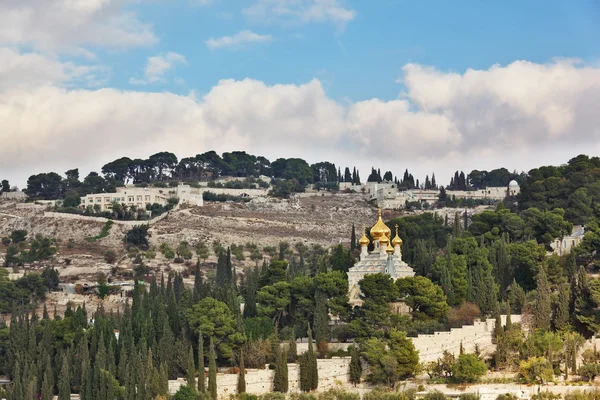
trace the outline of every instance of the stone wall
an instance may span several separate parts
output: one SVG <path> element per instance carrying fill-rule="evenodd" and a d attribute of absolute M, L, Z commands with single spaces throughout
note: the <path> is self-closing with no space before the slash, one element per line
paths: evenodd
<path fill-rule="evenodd" d="M 77 220 L 81 221 L 98 222 L 106 223 L 109 219 L 102 217 L 97 217 L 74 214 L 53 212 L 44 212 L 44 217 L 51 218 L 57 218 Z M 151 225 L 167 217 L 170 212 L 166 212 L 154 218 L 149 220 L 135 221 L 130 221 L 112 220 L 114 224 L 131 227 L 133 226 L 147 224 Z M 176 210 L 179 206 L 177 204 L 172 211 Z"/>
<path fill-rule="evenodd" d="M 331 359 L 321 359 L 317 360 L 319 379 L 319 390 L 325 390 L 336 387 L 339 383 L 344 384 L 349 384 L 349 368 L 350 358 L 335 357 Z M 254 394 L 262 394 L 272 391 L 272 385 L 274 374 L 274 370 L 266 369 L 247 369 L 245 374 L 247 392 Z M 219 397 L 225 397 L 236 393 L 238 374 L 217 373 L 217 388 Z M 299 364 L 288 364 L 289 392 L 300 392 L 299 383 Z M 178 390 L 180 386 L 187 382 L 183 379 L 169 381 L 169 390 L 172 395 Z"/>

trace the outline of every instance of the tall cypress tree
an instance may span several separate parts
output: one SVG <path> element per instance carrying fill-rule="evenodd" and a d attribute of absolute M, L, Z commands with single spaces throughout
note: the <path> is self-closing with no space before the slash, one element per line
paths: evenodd
<path fill-rule="evenodd" d="M 534 308 L 533 323 L 534 327 L 538 329 L 549 330 L 551 325 L 552 311 L 552 304 L 551 291 L 544 267 L 540 266 L 536 279 L 537 289 L 537 294 Z"/>
<path fill-rule="evenodd" d="M 352 224 L 351 236 L 350 241 L 350 247 L 351 251 L 354 251 L 356 248 L 357 242 L 356 235 L 355 226 L 356 225 Z"/>
<path fill-rule="evenodd" d="M 15 363 L 13 375 L 13 388 L 12 393 L 11 400 L 18 400 L 23 399 L 23 387 L 21 377 L 21 372 L 20 363 L 18 358 Z M 11 325 L 12 327 L 12 322 Z"/>
<path fill-rule="evenodd" d="M 63 356 L 60 376 L 59 383 L 59 388 L 58 400 L 70 400 L 71 390 L 70 378 L 69 365 L 66 356 Z"/>
<path fill-rule="evenodd" d="M 237 388 L 237 392 L 238 394 L 245 393 L 246 391 L 245 369 L 243 347 L 240 351 L 239 372 L 238 377 Z"/>
<path fill-rule="evenodd" d="M 187 385 L 191 387 L 195 387 L 195 374 L 196 370 L 194 360 L 193 350 L 191 344 L 188 351 L 187 369 L 186 374 Z"/>
<path fill-rule="evenodd" d="M 569 312 L 569 301 L 570 297 L 569 284 L 560 286 L 557 301 L 553 308 L 552 324 L 554 329 L 558 331 L 562 330 L 568 326 L 570 317 Z"/>
<path fill-rule="evenodd" d="M 361 382 L 362 371 L 362 367 L 359 352 L 355 344 L 351 350 L 351 359 L 349 367 L 349 378 L 351 383 L 355 386 Z"/>
<path fill-rule="evenodd" d="M 292 363 L 296 362 L 297 358 L 298 358 L 297 351 L 297 346 L 295 334 L 295 329 L 292 328 L 290 331 L 289 346 L 288 358 L 288 362 Z"/>
<path fill-rule="evenodd" d="M 46 360 L 45 369 L 44 373 L 41 394 L 41 400 L 52 400 L 54 392 L 54 381 L 53 372 L 49 356 L 48 356 Z"/>
<path fill-rule="evenodd" d="M 327 340 L 328 326 L 329 320 L 327 304 L 327 299 L 326 294 L 319 290 L 316 290 L 315 297 L 314 327 L 315 333 L 316 343 L 319 344 Z"/>
<path fill-rule="evenodd" d="M 198 390 L 201 394 L 206 392 L 205 381 L 205 370 L 204 357 L 203 340 L 203 336 L 201 330 L 199 330 L 198 349 Z"/>
<path fill-rule="evenodd" d="M 216 358 L 214 346 L 213 338 L 211 335 L 209 346 L 209 369 L 208 386 L 208 390 L 211 400 L 217 400 L 217 381 L 216 374 L 217 376 L 216 362 Z"/>
<path fill-rule="evenodd" d="M 281 351 L 277 345 L 276 352 L 276 359 L 274 376 L 273 381 L 273 391 L 275 392 L 286 393 L 288 389 L 287 363 L 287 355 L 285 351 Z"/>

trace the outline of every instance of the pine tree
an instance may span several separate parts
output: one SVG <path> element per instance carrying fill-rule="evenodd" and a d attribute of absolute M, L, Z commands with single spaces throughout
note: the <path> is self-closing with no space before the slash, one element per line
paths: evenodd
<path fill-rule="evenodd" d="M 551 322 L 552 312 L 551 291 L 544 267 L 540 266 L 538 274 L 536 278 L 537 290 L 537 294 L 534 307 L 533 326 L 537 329 L 549 330 Z"/>
<path fill-rule="evenodd" d="M 354 251 L 356 248 L 357 242 L 356 235 L 355 226 L 356 225 L 352 224 L 351 236 L 350 241 L 350 247 L 351 251 Z"/>
<path fill-rule="evenodd" d="M 71 396 L 71 389 L 70 378 L 69 365 L 66 356 L 63 356 L 61 371 L 59 381 L 59 388 L 58 400 L 70 400 Z"/>
<path fill-rule="evenodd" d="M 355 344 L 351 350 L 351 359 L 349 367 L 350 382 L 355 386 L 361 382 L 362 370 L 362 366 L 359 352 Z"/>
<path fill-rule="evenodd" d="M 201 394 L 206 392 L 205 379 L 205 370 L 204 357 L 203 340 L 203 336 L 201 330 L 199 330 L 198 349 L 198 390 Z"/>
<path fill-rule="evenodd" d="M 209 346 L 209 369 L 208 386 L 208 390 L 211 400 L 217 400 L 217 379 L 216 358 L 213 339 L 211 335 Z"/>
<path fill-rule="evenodd" d="M 243 349 L 240 349 L 240 353 L 239 370 L 237 386 L 237 392 L 238 394 L 245 393 L 246 391 L 245 369 L 244 360 L 244 356 Z"/>

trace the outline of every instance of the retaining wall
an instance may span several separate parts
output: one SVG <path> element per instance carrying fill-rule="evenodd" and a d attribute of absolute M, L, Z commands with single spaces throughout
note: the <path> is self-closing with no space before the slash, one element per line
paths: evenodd
<path fill-rule="evenodd" d="M 106 223 L 110 219 L 102 217 L 97 217 L 74 214 L 51 212 L 44 212 L 44 217 L 53 218 L 69 219 L 74 220 L 93 222 L 99 222 Z M 148 220 L 134 221 L 130 221 L 112 220 L 114 224 L 131 227 L 133 226 L 147 224 L 151 225 L 167 217 L 170 212 L 166 212 L 152 219 Z M 176 210 L 177 206 L 172 210 L 172 211 Z"/>

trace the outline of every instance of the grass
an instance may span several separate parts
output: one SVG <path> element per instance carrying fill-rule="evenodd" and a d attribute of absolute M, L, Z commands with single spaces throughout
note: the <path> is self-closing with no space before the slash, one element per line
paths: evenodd
<path fill-rule="evenodd" d="M 113 220 L 108 220 L 103 227 L 101 232 L 98 236 L 88 237 L 85 239 L 89 242 L 93 242 L 105 237 L 107 237 L 111 228 L 113 224 Z"/>

